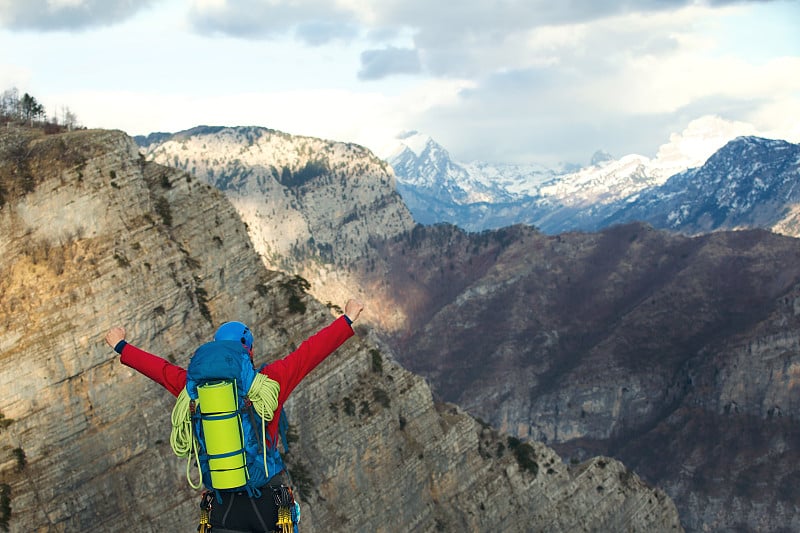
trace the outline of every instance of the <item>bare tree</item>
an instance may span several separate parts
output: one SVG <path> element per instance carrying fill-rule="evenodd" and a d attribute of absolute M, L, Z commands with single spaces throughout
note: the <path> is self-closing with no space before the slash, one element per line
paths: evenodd
<path fill-rule="evenodd" d="M 15 87 L 5 90 L 0 96 L 0 119 L 7 121 L 19 120 L 21 117 L 21 111 L 18 91 Z"/>
<path fill-rule="evenodd" d="M 67 128 L 68 131 L 70 131 L 80 126 L 79 125 L 77 115 L 70 110 L 68 106 L 62 106 L 61 111 L 61 116 L 60 123 Z"/>
<path fill-rule="evenodd" d="M 44 106 L 37 101 L 35 97 L 26 92 L 21 98 L 18 89 L 14 87 L 0 93 L 0 123 L 27 122 L 33 127 L 35 120 L 46 122 L 45 126 L 54 131 L 58 130 L 59 124 L 68 130 L 76 129 L 81 127 L 78 121 L 77 115 L 66 106 L 61 106 L 59 110 L 53 114 L 52 119 L 48 122 Z"/>

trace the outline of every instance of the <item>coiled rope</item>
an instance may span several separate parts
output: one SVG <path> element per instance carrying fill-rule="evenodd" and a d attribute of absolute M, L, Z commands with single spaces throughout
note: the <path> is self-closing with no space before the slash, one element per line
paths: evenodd
<path fill-rule="evenodd" d="M 199 489 L 202 483 L 202 475 L 198 453 L 198 445 L 192 430 L 190 406 L 191 400 L 185 387 L 178 396 L 171 417 L 171 425 L 170 446 L 177 457 L 187 457 L 187 465 L 186 469 L 187 481 L 192 488 Z M 277 409 L 280 386 L 278 382 L 269 378 L 265 374 L 257 373 L 247 394 L 257 414 L 262 418 L 262 437 L 265 471 L 267 468 L 266 447 L 266 423 L 272 420 L 274 413 Z M 200 479 L 195 485 L 191 478 L 191 463 L 193 453 Z"/>
<path fill-rule="evenodd" d="M 202 482 L 202 471 L 201 473 L 198 452 L 198 446 L 192 433 L 190 405 L 191 400 L 185 387 L 177 397 L 175 406 L 172 411 L 171 420 L 172 427 L 170 437 L 170 444 L 173 451 L 178 457 L 187 457 L 186 475 L 189 485 L 194 489 L 199 489 Z M 194 453 L 195 461 L 200 479 L 195 485 L 191 478 L 191 460 L 192 450 Z"/>
<path fill-rule="evenodd" d="M 263 459 L 267 480 L 270 476 L 267 460 L 267 449 L 266 432 L 265 428 L 267 422 L 271 421 L 278 406 L 278 398 L 280 387 L 278 382 L 269 378 L 265 374 L 257 373 L 252 383 L 247 395 L 251 402 L 254 409 L 261 419 Z"/>
<path fill-rule="evenodd" d="M 279 383 L 263 374 L 257 373 L 247 394 L 256 412 L 264 421 L 268 422 L 272 420 L 274 412 L 277 410 L 280 387 Z"/>

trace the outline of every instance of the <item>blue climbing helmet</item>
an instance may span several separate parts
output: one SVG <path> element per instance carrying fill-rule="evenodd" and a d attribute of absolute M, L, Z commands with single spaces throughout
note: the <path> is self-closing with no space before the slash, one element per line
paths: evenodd
<path fill-rule="evenodd" d="M 253 336 L 249 328 L 243 323 L 236 321 L 231 321 L 223 324 L 218 328 L 214 336 L 214 341 L 229 340 L 240 341 L 248 350 L 252 350 L 253 342 Z"/>

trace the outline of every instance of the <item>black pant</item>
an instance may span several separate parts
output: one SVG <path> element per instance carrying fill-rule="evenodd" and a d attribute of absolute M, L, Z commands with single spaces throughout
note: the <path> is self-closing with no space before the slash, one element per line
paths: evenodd
<path fill-rule="evenodd" d="M 276 530 L 278 517 L 278 510 L 273 497 L 273 487 L 280 487 L 285 477 L 285 471 L 273 476 L 267 486 L 261 488 L 261 496 L 257 498 L 251 498 L 246 491 L 236 492 L 220 492 L 222 504 L 216 498 L 212 498 L 212 507 L 209 519 L 213 533 L 259 533 L 272 532 Z"/>

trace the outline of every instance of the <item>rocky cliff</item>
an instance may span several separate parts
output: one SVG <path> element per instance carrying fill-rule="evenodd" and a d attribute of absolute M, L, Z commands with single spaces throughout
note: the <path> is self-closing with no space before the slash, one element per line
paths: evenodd
<path fill-rule="evenodd" d="M 580 460 L 599 453 L 617 457 L 674 497 L 687 530 L 785 531 L 800 528 L 800 509 L 795 488 L 800 440 L 797 388 L 800 369 L 800 241 L 760 230 L 712 234 L 694 238 L 668 234 L 641 224 L 630 224 L 591 234 L 544 235 L 524 226 L 476 236 L 445 226 L 423 229 L 387 244 L 381 255 L 393 259 L 387 277 L 399 290 L 397 302 L 412 294 L 427 304 L 407 334 L 392 339 L 403 365 L 429 378 L 436 393 L 507 432 L 550 444 L 565 457 Z M 430 263 L 442 265 L 440 270 L 423 267 Z"/>
<path fill-rule="evenodd" d="M 183 366 L 196 346 L 209 338 L 216 324 L 233 317 L 247 322 L 255 332 L 257 353 L 268 360 L 281 356 L 332 319 L 331 309 L 305 294 L 295 278 L 265 269 L 249 238 L 246 226 L 223 194 L 185 172 L 144 161 L 130 137 L 115 131 L 82 131 L 49 136 L 26 129 L 0 132 L 0 388 L 0 528 L 12 531 L 177 531 L 195 527 L 197 496 L 186 484 L 183 461 L 173 456 L 168 443 L 171 396 L 155 384 L 122 365 L 101 339 L 110 325 L 126 325 L 130 340 Z M 364 329 L 302 382 L 288 408 L 296 438 L 288 461 L 302 500 L 304 531 L 492 531 L 680 531 L 676 507 L 662 491 L 652 488 L 617 460 L 599 457 L 568 465 L 545 444 L 520 442 L 485 425 L 454 406 L 435 402 L 426 381 L 395 364 L 394 354 Z"/>
<path fill-rule="evenodd" d="M 160 134 L 138 139 L 148 160 L 184 170 L 225 192 L 246 224 L 254 246 L 268 267 L 296 274 L 313 281 L 310 292 L 324 302 L 337 302 L 356 292 L 363 296 L 382 288 L 364 284 L 362 278 L 352 276 L 351 269 L 373 268 L 380 259 L 375 257 L 373 243 L 409 230 L 415 226 L 411 216 L 396 190 L 394 176 L 389 166 L 361 146 L 307 137 L 295 136 L 260 127 L 199 127 L 172 135 Z M 366 312 L 371 321 L 391 329 L 402 323 L 405 317 L 385 306 L 378 310 L 373 306 Z"/>

